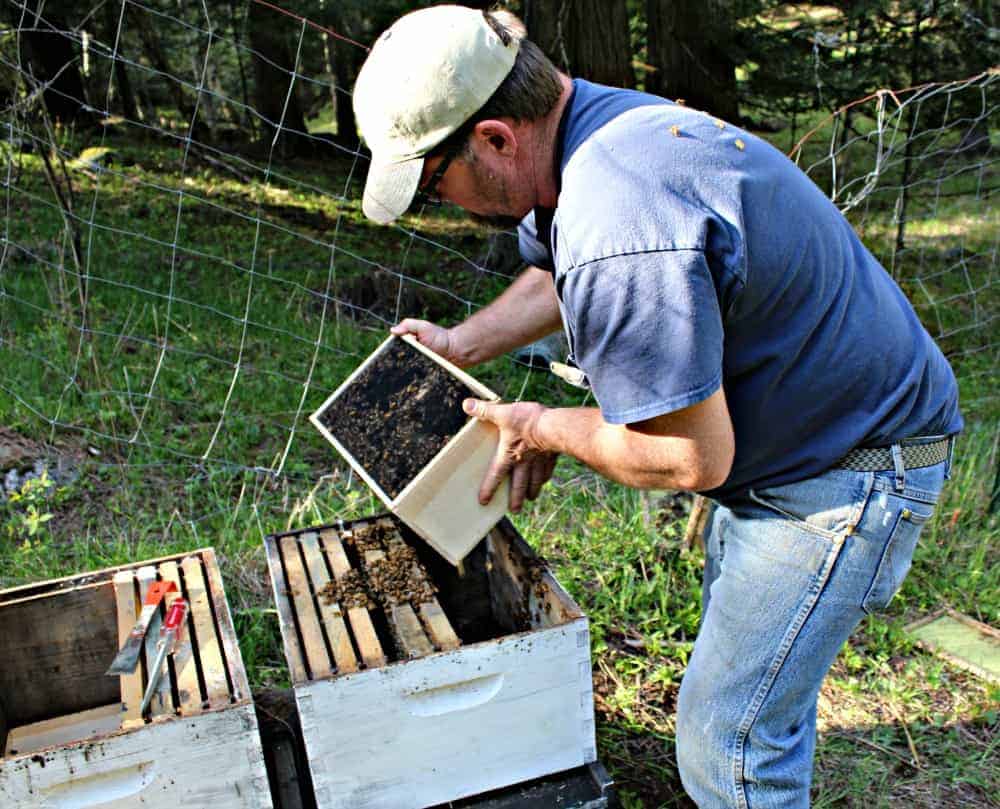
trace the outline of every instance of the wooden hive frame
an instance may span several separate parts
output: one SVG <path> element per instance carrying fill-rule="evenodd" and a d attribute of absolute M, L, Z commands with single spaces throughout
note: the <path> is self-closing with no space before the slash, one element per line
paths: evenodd
<path fill-rule="evenodd" d="M 224 596 L 221 577 L 213 549 L 206 548 L 181 556 L 164 557 L 140 564 L 122 566 L 0 592 L 0 616 L 8 616 L 1 626 L 12 627 L 19 621 L 35 622 L 37 616 L 60 613 L 60 604 L 93 603 L 96 597 L 110 609 L 113 600 L 113 636 L 119 645 L 128 637 L 149 586 L 156 580 L 174 582 L 178 590 L 167 595 L 149 629 L 136 671 L 119 677 L 117 691 L 112 678 L 90 677 L 81 699 L 85 702 L 108 700 L 106 704 L 6 728 L 0 722 L 0 740 L 5 758 L 54 746 L 142 727 L 147 720 L 138 713 L 154 657 L 162 617 L 173 600 L 185 595 L 190 607 L 176 651 L 167 658 L 162 678 L 150 704 L 148 721 L 161 721 L 177 717 L 188 717 L 250 701 L 250 692 Z M 81 645 L 79 639 L 68 638 L 60 648 L 58 639 L 54 640 L 55 654 L 72 666 L 73 648 Z M 6 686 L 23 691 L 27 689 L 26 677 L 14 674 Z M 115 651 L 104 649 L 108 665 Z M 97 595 L 110 587 L 113 596 Z M 98 661 L 91 661 L 88 667 L 94 671 Z M 102 620 L 111 623 L 110 615 Z"/>
<path fill-rule="evenodd" d="M 300 683 L 385 665 L 389 659 L 388 640 L 395 641 L 400 657 L 413 658 L 459 647 L 460 641 L 436 598 L 423 599 L 415 605 L 406 602 L 362 605 L 344 602 L 339 585 L 346 585 L 353 575 L 356 581 L 364 581 L 374 567 L 406 544 L 392 519 L 382 518 L 374 522 L 360 521 L 342 530 L 326 527 L 267 538 L 266 549 L 278 610 L 285 628 L 295 627 L 295 639 L 283 630 L 285 650 L 293 682 Z M 344 545 L 354 545 L 359 533 L 365 531 L 375 526 L 388 537 L 363 550 L 351 549 L 358 563 L 352 565 Z M 412 575 L 415 581 L 429 582 L 427 571 L 416 561 Z M 328 598 L 329 590 L 338 594 L 342 600 Z"/>
<path fill-rule="evenodd" d="M 467 387 L 471 395 L 487 401 L 498 401 L 500 397 L 473 377 L 424 346 L 409 334 L 402 337 L 389 336 L 310 416 L 310 421 L 347 461 L 388 509 L 455 566 L 506 513 L 509 496 L 509 481 L 504 480 L 489 504 L 483 507 L 478 501 L 478 487 L 494 456 L 498 440 L 498 431 L 492 425 L 472 418 L 454 435 L 428 464 L 393 498 L 386 493 L 372 475 L 322 422 L 322 414 L 397 340 L 401 340 L 440 366 Z"/>
<path fill-rule="evenodd" d="M 458 648 L 461 642 L 435 596 L 418 601 L 416 611 L 411 603 L 389 603 L 385 605 L 391 628 L 402 650 L 408 658 L 412 659 L 430 654 L 436 650 L 448 650 Z M 375 527 L 382 530 L 386 536 L 381 549 L 364 552 L 363 563 L 369 567 L 388 558 L 392 554 L 398 554 L 406 546 L 403 538 L 394 522 L 386 517 L 375 520 Z M 419 562 L 413 562 L 411 579 L 416 585 L 432 586 L 427 572 Z"/>

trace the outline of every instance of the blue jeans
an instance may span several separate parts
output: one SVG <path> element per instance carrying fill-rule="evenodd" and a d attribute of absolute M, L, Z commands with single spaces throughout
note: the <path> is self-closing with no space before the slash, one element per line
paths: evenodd
<path fill-rule="evenodd" d="M 682 783 L 700 808 L 789 809 L 808 806 L 816 726 L 816 702 L 821 683 L 844 641 L 863 617 L 886 607 L 906 576 L 922 526 L 931 515 L 948 470 L 945 462 L 931 467 L 905 470 L 902 489 L 894 472 L 859 472 L 835 469 L 802 482 L 749 492 L 735 501 L 715 509 L 707 530 L 702 626 L 679 692 L 677 715 L 677 755 Z"/>

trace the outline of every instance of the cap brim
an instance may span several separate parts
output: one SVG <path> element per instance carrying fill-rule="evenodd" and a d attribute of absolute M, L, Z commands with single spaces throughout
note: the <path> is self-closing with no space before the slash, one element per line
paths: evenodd
<path fill-rule="evenodd" d="M 389 163 L 379 163 L 373 160 L 368 173 L 363 199 L 363 212 L 370 219 L 380 224 L 389 224 L 403 214 L 410 206 L 418 188 L 424 163 L 424 156 L 404 161 Z"/>

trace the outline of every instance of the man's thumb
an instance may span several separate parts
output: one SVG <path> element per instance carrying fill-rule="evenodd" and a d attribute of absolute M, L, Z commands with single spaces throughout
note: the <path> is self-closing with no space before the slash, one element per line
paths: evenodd
<path fill-rule="evenodd" d="M 488 403 L 475 399 L 469 398 L 463 401 L 463 410 L 468 414 L 481 419 L 488 419 Z"/>

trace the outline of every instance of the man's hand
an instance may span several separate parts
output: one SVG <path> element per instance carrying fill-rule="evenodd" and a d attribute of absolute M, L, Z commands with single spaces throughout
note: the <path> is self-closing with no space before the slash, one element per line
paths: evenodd
<path fill-rule="evenodd" d="M 408 334 L 413 335 L 421 344 L 440 356 L 460 367 L 465 367 L 459 357 L 450 330 L 427 321 L 413 318 L 407 318 L 390 328 L 392 335 L 401 336 Z"/>
<path fill-rule="evenodd" d="M 522 402 L 511 404 L 490 403 L 474 399 L 466 399 L 463 404 L 465 412 L 498 427 L 500 436 L 497 452 L 480 488 L 479 499 L 484 506 L 488 503 L 504 479 L 510 474 L 510 510 L 516 513 L 520 511 L 525 499 L 532 500 L 537 498 L 544 483 L 549 480 L 554 470 L 558 454 L 544 450 L 538 443 L 533 432 L 544 407 L 538 403 Z"/>
<path fill-rule="evenodd" d="M 531 343 L 559 329 L 562 320 L 551 274 L 536 267 L 528 267 L 499 298 L 474 313 L 464 321 L 449 329 L 444 328 L 424 320 L 407 318 L 391 328 L 392 335 L 400 336 L 410 333 L 423 345 L 463 369 L 495 359 L 514 349 Z"/>

